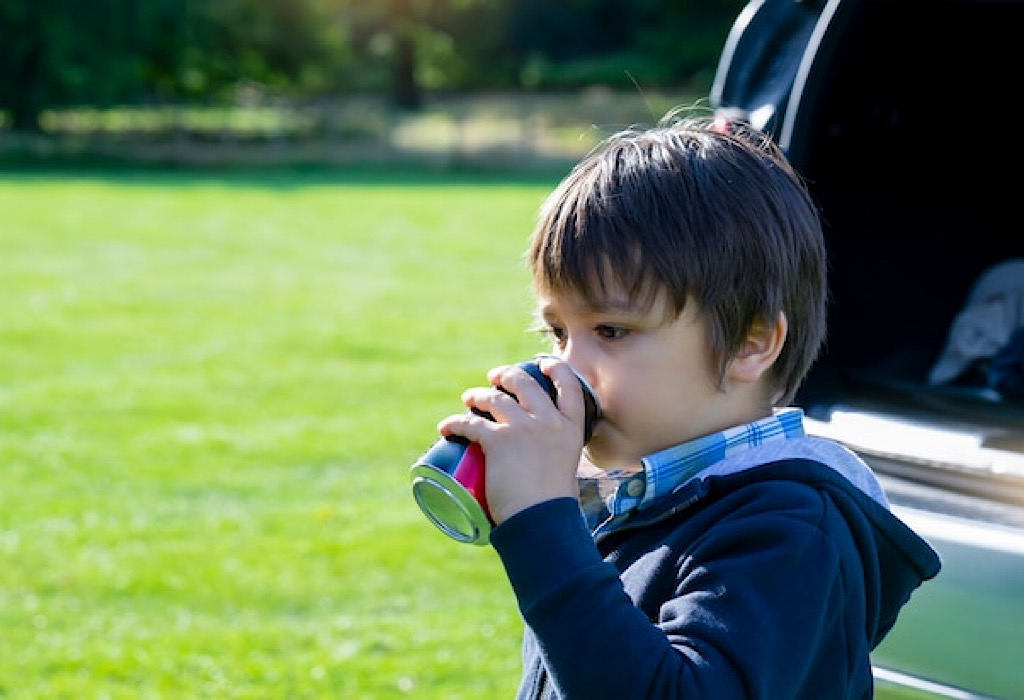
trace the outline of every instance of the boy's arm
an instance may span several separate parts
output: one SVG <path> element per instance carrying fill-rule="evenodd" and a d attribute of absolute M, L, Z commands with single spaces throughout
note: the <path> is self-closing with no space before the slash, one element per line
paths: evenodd
<path fill-rule="evenodd" d="M 559 499 L 539 504 L 504 523 L 492 533 L 492 542 L 502 559 L 526 621 L 541 648 L 547 670 L 565 698 L 765 698 L 796 697 L 816 686 L 819 697 L 846 696 L 848 683 L 871 686 L 865 650 L 847 648 L 849 638 L 843 624 L 851 591 L 844 589 L 836 546 L 817 525 L 824 518 L 821 495 L 804 487 L 783 516 L 753 509 L 722 518 L 684 557 L 651 555 L 650 566 L 672 571 L 633 569 L 628 575 L 669 585 L 653 622 L 632 602 L 614 566 L 603 561 L 583 523 L 575 499 Z M 649 587 L 633 595 L 652 594 Z M 864 637 L 863 628 L 851 637 Z"/>

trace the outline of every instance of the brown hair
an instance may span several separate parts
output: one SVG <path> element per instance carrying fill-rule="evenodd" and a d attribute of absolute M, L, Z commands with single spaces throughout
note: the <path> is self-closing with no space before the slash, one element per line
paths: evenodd
<path fill-rule="evenodd" d="M 805 185 L 770 139 L 743 123 L 726 124 L 707 118 L 670 113 L 652 129 L 630 129 L 609 137 L 577 165 L 546 200 L 541 209 L 527 257 L 536 290 L 573 293 L 599 308 L 611 283 L 629 293 L 631 301 L 649 307 L 658 291 L 665 290 L 677 315 L 690 299 L 695 302 L 707 326 L 710 348 L 720 379 L 754 323 L 772 324 L 781 310 L 789 321 L 786 342 L 769 375 L 782 395 L 778 405 L 789 403 L 823 344 L 827 298 L 825 249 L 819 218 Z"/>

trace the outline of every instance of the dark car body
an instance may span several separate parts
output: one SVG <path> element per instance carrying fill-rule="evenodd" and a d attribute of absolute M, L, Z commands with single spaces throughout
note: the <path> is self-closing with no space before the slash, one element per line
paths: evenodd
<path fill-rule="evenodd" d="M 821 213 L 830 255 L 831 304 L 827 346 L 796 400 L 807 411 L 812 431 L 842 441 L 863 456 L 879 475 L 896 512 L 935 547 L 944 562 L 939 576 L 916 591 L 893 631 L 874 653 L 877 698 L 1024 698 L 1024 395 L 1013 382 L 994 381 L 994 353 L 974 357 L 955 378 L 936 382 L 936 369 L 954 345 L 954 324 L 974 308 L 967 303 L 987 273 L 1001 267 L 1004 299 L 1024 298 L 1024 226 L 1022 222 L 1024 142 L 1015 112 L 1024 58 L 1024 3 L 1001 0 L 898 2 L 894 0 L 761 0 L 750 3 L 739 16 L 724 47 L 711 95 L 712 108 L 725 117 L 749 120 L 777 141 L 806 180 Z M 1024 376 L 1024 358 L 1011 354 L 1006 367 L 1012 381 Z"/>

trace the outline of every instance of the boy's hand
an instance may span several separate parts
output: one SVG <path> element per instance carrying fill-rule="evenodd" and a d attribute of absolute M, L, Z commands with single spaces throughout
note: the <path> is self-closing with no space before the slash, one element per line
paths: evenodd
<path fill-rule="evenodd" d="M 565 362 L 552 358 L 540 359 L 540 368 L 553 382 L 558 393 L 557 407 L 551 400 L 542 386 L 521 368 L 514 365 L 498 367 L 487 373 L 492 388 L 473 388 L 464 392 L 462 398 L 468 408 L 488 413 L 494 417 L 493 421 L 473 413 L 465 413 L 445 418 L 438 426 L 442 435 L 458 435 L 480 444 L 486 456 L 486 497 L 491 514 L 496 524 L 535 504 L 558 497 L 578 497 L 576 474 L 583 445 L 584 404 L 582 390 L 574 372 Z"/>

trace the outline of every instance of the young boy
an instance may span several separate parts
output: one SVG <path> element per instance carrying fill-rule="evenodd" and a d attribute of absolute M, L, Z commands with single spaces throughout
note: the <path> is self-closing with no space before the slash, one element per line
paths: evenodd
<path fill-rule="evenodd" d="M 816 211 L 802 183 L 777 148 L 747 127 L 671 115 L 652 130 L 618 133 L 578 164 L 543 205 L 528 254 L 537 310 L 555 352 L 540 365 L 558 389 L 557 406 L 528 374 L 513 365 L 489 372 L 491 387 L 466 390 L 463 403 L 492 415 L 494 422 L 469 412 L 443 419 L 439 431 L 481 443 L 487 458 L 486 497 L 495 526 L 490 539 L 505 567 L 526 624 L 521 698 L 719 698 L 870 698 L 873 690 L 869 652 L 882 640 L 915 587 L 938 572 L 939 560 L 930 547 L 889 512 L 885 495 L 867 465 L 837 443 L 803 435 L 801 410 L 787 406 L 819 350 L 825 330 L 826 254 Z M 583 399 L 573 369 L 593 387 L 603 413 L 591 441 L 583 448 Z"/>

